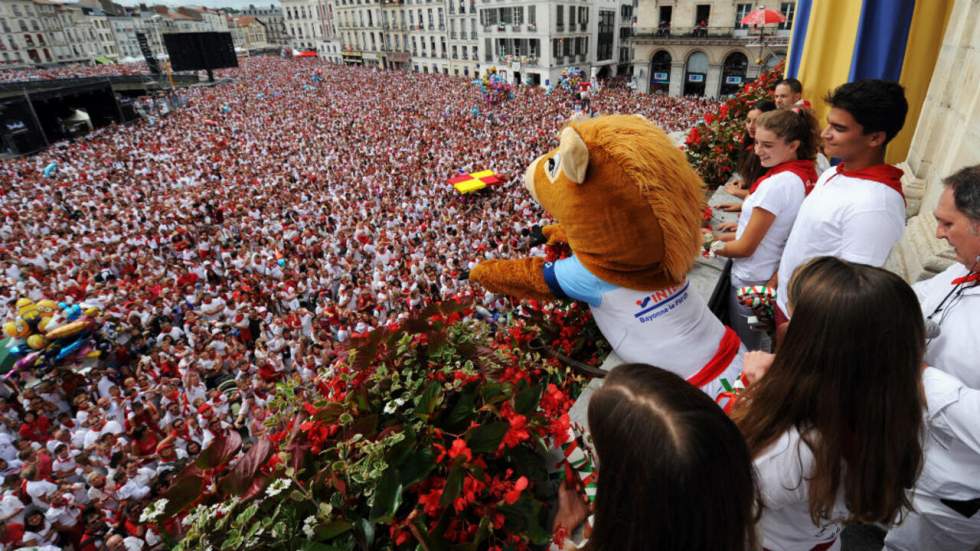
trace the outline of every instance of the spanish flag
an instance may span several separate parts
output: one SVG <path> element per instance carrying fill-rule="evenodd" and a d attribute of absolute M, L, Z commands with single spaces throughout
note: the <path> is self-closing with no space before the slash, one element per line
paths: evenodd
<path fill-rule="evenodd" d="M 500 183 L 501 179 L 497 176 L 493 170 L 485 170 L 477 172 L 460 174 L 448 180 L 449 184 L 453 185 L 456 190 L 461 194 L 465 194 L 477 191 L 491 185 Z"/>
<path fill-rule="evenodd" d="M 939 53 L 947 22 L 955 0 L 798 0 L 787 62 L 787 76 L 799 79 L 804 84 L 804 94 L 813 104 L 818 120 L 824 121 L 829 109 L 822 99 L 827 92 L 846 82 L 871 78 L 897 81 L 905 88 L 909 109 L 904 128 L 888 146 L 887 162 L 898 163 L 906 158 Z"/>

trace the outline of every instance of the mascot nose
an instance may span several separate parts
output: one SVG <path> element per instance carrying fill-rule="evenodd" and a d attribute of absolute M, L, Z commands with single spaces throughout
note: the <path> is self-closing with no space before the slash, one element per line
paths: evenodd
<path fill-rule="evenodd" d="M 536 194 L 534 182 L 534 175 L 538 160 L 536 159 L 527 169 L 524 176 L 524 186 L 529 192 L 532 197 L 536 202 L 540 203 Z"/>

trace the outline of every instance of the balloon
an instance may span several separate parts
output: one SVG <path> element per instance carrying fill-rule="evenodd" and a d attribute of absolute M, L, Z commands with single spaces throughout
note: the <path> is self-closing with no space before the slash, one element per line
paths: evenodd
<path fill-rule="evenodd" d="M 84 340 L 80 338 L 65 346 L 59 351 L 55 357 L 56 361 L 60 361 L 72 354 L 76 352 L 82 345 Z"/>
<path fill-rule="evenodd" d="M 63 310 L 68 308 L 69 306 L 67 303 L 63 302 L 58 302 L 58 307 Z"/>
<path fill-rule="evenodd" d="M 27 298 L 21 298 L 16 301 L 16 307 L 19 311 L 27 307 L 34 305 L 34 303 L 31 299 Z"/>
<path fill-rule="evenodd" d="M 12 338 L 16 338 L 18 331 L 15 322 L 7 322 L 3 324 L 3 334 L 7 336 Z"/>
<path fill-rule="evenodd" d="M 92 317 L 96 317 L 100 312 L 99 308 L 93 306 L 86 308 L 83 312 L 85 316 L 92 318 Z"/>
<path fill-rule="evenodd" d="M 58 308 L 58 304 L 50 299 L 45 299 L 40 301 L 36 304 L 37 308 L 43 313 L 48 314 L 54 313 Z"/>
<path fill-rule="evenodd" d="M 38 334 L 33 334 L 35 335 L 30 335 L 27 339 L 27 344 L 31 349 L 35 350 L 39 350 L 45 347 L 48 343 L 46 338 L 42 335 Z"/>
<path fill-rule="evenodd" d="M 37 326 L 38 331 L 41 332 L 46 331 L 49 324 L 53 318 L 50 316 L 42 316 Z"/>
<path fill-rule="evenodd" d="M 280 267 L 284 267 L 286 263 L 285 260 L 286 259 L 279 259 L 277 262 Z"/>
<path fill-rule="evenodd" d="M 44 177 L 49 178 L 53 176 L 57 170 L 58 166 L 56 162 L 53 161 L 43 169 L 43 173 Z"/>
<path fill-rule="evenodd" d="M 14 336 L 21 338 L 27 337 L 30 333 L 30 328 L 26 322 L 22 319 L 16 319 L 13 323 L 15 330 Z"/>
<path fill-rule="evenodd" d="M 66 313 L 68 321 L 73 321 L 80 317 L 81 313 L 81 309 L 78 305 L 74 305 L 67 309 Z"/>
<path fill-rule="evenodd" d="M 35 351 L 25 356 L 17 361 L 14 366 L 14 369 L 19 370 L 24 368 L 30 365 L 36 361 L 41 356 L 41 352 Z"/>

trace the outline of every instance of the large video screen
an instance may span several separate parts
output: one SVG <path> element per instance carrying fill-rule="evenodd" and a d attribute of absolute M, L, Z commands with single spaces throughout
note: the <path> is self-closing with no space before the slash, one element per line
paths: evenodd
<path fill-rule="evenodd" d="M 207 70 L 232 67 L 238 67 L 238 62 L 230 32 L 188 32 L 186 33 L 168 33 L 163 35 L 164 43 L 170 57 L 171 64 L 173 71 L 184 71 Z"/>

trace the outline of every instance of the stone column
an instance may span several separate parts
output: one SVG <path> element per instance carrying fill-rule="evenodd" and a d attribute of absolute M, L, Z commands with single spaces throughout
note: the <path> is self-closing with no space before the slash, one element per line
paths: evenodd
<path fill-rule="evenodd" d="M 715 64 L 710 64 L 705 81 L 705 97 L 717 98 L 719 94 L 721 74 L 721 65 Z"/>
<path fill-rule="evenodd" d="M 911 281 L 925 279 L 949 266 L 955 257 L 946 243 L 935 238 L 936 220 L 932 214 L 943 188 L 942 179 L 963 167 L 980 163 L 980 88 L 976 84 L 980 78 L 980 34 L 974 32 L 980 16 L 980 3 L 969 0 L 957 0 L 951 14 L 935 69 L 906 161 L 898 165 L 904 170 L 903 187 L 907 198 L 909 219 L 905 234 L 893 252 L 886 266 Z"/>
<path fill-rule="evenodd" d="M 685 66 L 684 62 L 678 62 L 674 61 L 671 65 L 669 89 L 669 96 L 680 96 L 683 94 L 685 73 L 684 66 Z"/>

